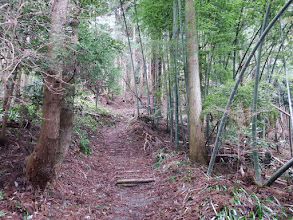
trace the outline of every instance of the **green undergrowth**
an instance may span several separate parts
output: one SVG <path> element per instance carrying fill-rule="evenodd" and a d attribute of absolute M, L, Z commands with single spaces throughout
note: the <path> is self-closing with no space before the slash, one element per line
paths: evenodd
<path fill-rule="evenodd" d="M 3 197 L 4 193 L 3 191 L 0 191 L 0 203 L 3 203 L 7 201 L 3 201 Z M 0 218 L 1 218 L 5 217 L 6 213 L 5 212 L 0 210 Z"/>
<path fill-rule="evenodd" d="M 197 193 L 206 195 L 206 198 L 202 201 L 201 205 L 202 209 L 198 211 L 199 219 L 231 219 L 235 220 L 244 219 L 266 219 L 270 220 L 287 219 L 292 219 L 293 213 L 292 205 L 287 204 L 283 204 L 273 195 L 269 195 L 263 196 L 239 186 L 221 185 L 212 185 L 206 184 L 205 188 Z M 218 200 L 208 195 L 214 193 L 212 192 L 216 192 L 223 197 L 231 198 L 226 200 Z M 214 212 L 214 216 L 210 218 L 206 218 L 207 212 L 201 210 L 211 210 Z"/>
<path fill-rule="evenodd" d="M 73 130 L 73 137 L 74 135 L 73 142 L 73 146 L 79 148 L 80 152 L 85 153 L 83 154 L 89 155 L 91 154 L 90 143 L 90 137 L 95 135 L 98 131 L 97 123 L 95 119 L 89 115 L 86 115 L 82 113 L 79 113 L 75 115 Z"/>
<path fill-rule="evenodd" d="M 40 108 L 40 106 L 29 103 L 21 102 L 14 102 L 12 103 L 11 104 L 8 113 L 8 120 L 13 121 L 24 123 L 31 122 L 29 123 L 36 124 L 40 124 L 41 122 L 42 117 L 42 112 Z M 2 118 L 4 113 L 2 109 L 0 111 L 0 117 Z M 2 105 L 2 102 L 0 102 L 0 105 Z"/>
<path fill-rule="evenodd" d="M 75 108 L 79 111 L 75 114 L 75 119 L 73 129 L 73 134 L 74 136 L 72 145 L 80 150 L 78 151 L 87 155 L 91 155 L 90 139 L 96 136 L 99 132 L 101 128 L 105 127 L 114 127 L 118 120 L 112 113 L 109 109 L 105 108 L 104 106 L 98 105 L 97 108 L 93 102 L 89 101 L 78 99 L 76 103 L 77 107 Z"/>

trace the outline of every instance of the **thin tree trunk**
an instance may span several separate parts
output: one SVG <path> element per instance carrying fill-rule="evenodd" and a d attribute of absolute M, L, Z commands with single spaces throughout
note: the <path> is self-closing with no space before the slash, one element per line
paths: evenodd
<path fill-rule="evenodd" d="M 239 70 L 240 72 L 243 66 L 243 64 L 247 54 L 248 54 L 250 48 L 257 36 L 261 29 L 261 27 L 260 27 L 257 32 L 253 35 L 252 40 L 251 40 L 249 45 L 246 50 L 240 62 L 239 63 L 237 70 L 235 74 L 235 80 Z"/>
<path fill-rule="evenodd" d="M 154 105 L 155 107 L 155 86 L 156 80 L 155 76 L 156 72 L 156 55 L 155 51 L 154 46 L 152 46 L 151 51 L 150 69 L 151 86 L 151 91 L 150 93 L 152 97 L 152 101 L 151 99 L 152 104 L 151 111 L 154 112 L 155 110 Z"/>
<path fill-rule="evenodd" d="M 158 47 L 156 44 L 155 57 L 154 62 L 155 60 L 154 69 L 154 84 L 153 101 L 153 107 L 155 115 L 156 115 L 157 111 L 157 103 L 158 105 L 157 101 L 158 87 Z"/>
<path fill-rule="evenodd" d="M 205 100 L 208 94 L 209 90 L 208 91 L 209 87 L 209 83 L 210 71 L 210 67 L 212 60 L 212 58 L 210 54 L 211 52 L 211 50 L 210 49 L 208 56 L 207 64 L 207 68 L 205 76 L 205 80 L 204 93 L 204 100 Z M 210 142 L 209 144 L 210 123 L 210 119 L 209 121 L 210 116 L 208 115 L 205 116 L 206 126 L 205 134 L 206 140 L 206 146 L 209 146 Z"/>
<path fill-rule="evenodd" d="M 164 81 L 166 93 L 166 120 L 167 124 L 166 127 L 166 131 L 168 131 L 169 127 L 169 122 L 170 116 L 169 118 L 170 110 L 169 96 L 168 81 L 168 76 L 166 70 L 164 57 L 162 57 L 162 62 L 163 70 L 162 74 L 164 77 Z"/>
<path fill-rule="evenodd" d="M 236 49 L 238 41 L 238 37 L 240 30 L 241 21 L 241 17 L 243 12 L 244 7 L 241 8 L 240 16 L 237 26 L 235 39 L 234 42 L 233 41 L 235 47 L 233 53 L 233 77 L 234 81 L 236 77 L 236 54 L 237 50 Z"/>
<path fill-rule="evenodd" d="M 157 89 L 156 96 L 156 102 L 157 107 L 156 112 L 156 126 L 158 129 L 158 123 L 160 116 L 161 118 L 162 101 L 162 69 L 162 62 L 161 57 L 158 57 L 157 70 L 157 77 L 156 81 L 157 86 L 156 91 Z M 159 56 L 159 53 L 158 54 Z"/>
<path fill-rule="evenodd" d="M 280 112 L 280 122 L 282 130 L 283 140 L 286 141 L 286 138 L 284 125 L 282 112 Z M 279 106 L 281 109 L 282 104 L 281 106 L 281 93 L 280 88 L 278 93 L 279 95 Z"/>
<path fill-rule="evenodd" d="M 182 19 L 183 21 L 181 14 L 181 0 L 178 0 L 179 14 L 180 27 L 181 41 L 182 59 L 183 65 L 184 63 L 183 69 L 184 67 L 184 76 L 185 82 L 186 100 L 187 118 L 187 135 L 189 139 L 190 130 L 189 125 L 189 99 L 188 82 L 187 70 L 186 63 L 186 59 L 185 55 L 186 49 L 185 51 L 184 37 L 183 28 Z M 185 18 L 184 16 L 184 20 L 185 22 Z M 185 0 L 184 1 L 185 3 Z"/>
<path fill-rule="evenodd" d="M 120 4 L 123 17 L 125 27 L 126 31 L 126 33 L 128 41 L 129 50 L 131 62 L 132 69 L 133 75 L 135 95 L 137 107 L 137 114 L 139 117 L 139 102 L 137 90 L 137 86 L 135 72 L 134 62 L 133 59 L 131 45 L 129 35 L 128 29 L 126 21 L 126 19 L 122 3 L 122 1 L 120 0 Z"/>
<path fill-rule="evenodd" d="M 174 102 L 172 94 L 172 88 L 171 83 L 172 85 L 172 79 L 170 69 L 170 61 L 168 56 L 167 55 L 168 70 L 169 68 L 168 75 L 168 79 L 169 95 L 169 99 L 170 107 L 169 105 L 170 113 L 170 136 L 171 142 L 173 142 L 174 132 L 174 112 L 173 105 L 174 107 Z M 171 55 L 171 50 L 170 53 Z"/>
<path fill-rule="evenodd" d="M 97 84 L 95 87 L 95 94 L 96 92 L 95 99 L 95 108 L 97 112 L 98 109 L 98 94 L 99 90 Z"/>
<path fill-rule="evenodd" d="M 260 75 L 259 80 L 261 80 L 266 66 L 268 66 L 268 63 L 270 56 L 274 48 L 273 46 L 271 47 L 266 59 L 264 64 L 262 68 L 261 74 Z M 269 69 L 268 67 L 266 68 Z"/>
<path fill-rule="evenodd" d="M 270 84 L 271 82 L 271 81 L 274 71 L 278 58 L 280 52 L 282 48 L 282 46 L 281 44 L 279 48 L 276 56 L 272 67 L 271 73 L 268 78 L 269 78 L 268 81 Z"/>
<path fill-rule="evenodd" d="M 183 145 L 187 144 L 186 143 L 185 133 L 184 129 L 184 125 L 182 113 L 182 108 L 180 96 L 178 100 L 179 104 L 178 102 L 179 108 L 180 121 L 181 125 L 181 132 L 183 141 Z"/>
<path fill-rule="evenodd" d="M 292 126 L 291 119 L 292 121 L 291 116 L 291 114 L 288 118 L 288 119 L 289 135 L 288 133 L 289 137 L 289 143 L 291 155 L 292 157 L 292 143 L 293 145 L 292 141 L 293 143 L 292 136 Z"/>
<path fill-rule="evenodd" d="M 140 27 L 138 21 L 138 19 L 136 20 L 138 32 L 140 45 L 141 49 L 143 63 L 143 67 L 145 75 L 146 86 L 147 90 L 148 109 L 148 114 L 151 114 L 151 108 L 150 93 L 148 84 L 148 80 L 146 64 L 145 59 L 144 52 L 143 48 L 141 35 L 140 31 Z M 134 2 L 135 10 L 136 16 L 137 14 L 136 0 Z"/>
<path fill-rule="evenodd" d="M 15 84 L 17 79 L 17 72 L 15 72 L 11 83 L 9 87 L 5 90 L 5 94 L 3 102 L 2 110 L 3 110 L 2 124 L 0 138 L 0 142 L 4 142 L 5 141 L 5 137 L 7 125 L 8 119 L 8 114 L 10 106 L 13 93 Z M 17 67 L 16 70 L 14 71 L 17 71 Z"/>
<path fill-rule="evenodd" d="M 174 48 L 173 56 L 174 60 L 174 88 L 175 106 L 175 146 L 178 147 L 179 145 L 179 94 L 178 81 L 177 62 L 177 37 L 178 33 L 177 26 L 177 5 L 175 0 L 173 2 L 173 30 Z"/>

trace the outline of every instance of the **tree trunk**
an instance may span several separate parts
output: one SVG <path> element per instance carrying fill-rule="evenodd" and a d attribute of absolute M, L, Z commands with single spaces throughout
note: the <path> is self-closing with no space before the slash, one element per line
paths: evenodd
<path fill-rule="evenodd" d="M 10 106 L 13 93 L 15 84 L 17 79 L 17 72 L 15 72 L 11 83 L 8 83 L 7 87 L 5 90 L 3 101 L 2 112 L 3 110 L 2 124 L 0 138 L 0 142 L 4 142 L 5 140 L 5 136 L 8 119 L 8 114 Z M 14 70 L 17 71 L 17 70 L 18 69 Z"/>
<path fill-rule="evenodd" d="M 186 99 L 187 117 L 187 137 L 189 137 L 189 101 L 188 84 L 187 70 L 186 65 L 185 48 L 184 34 L 183 29 L 183 24 L 185 24 L 185 14 L 182 19 L 181 12 L 181 0 L 178 0 L 179 14 L 180 33 L 181 37 L 181 42 L 182 58 L 184 73 L 185 83 Z M 181 21 L 184 20 L 184 22 Z"/>
<path fill-rule="evenodd" d="M 203 125 L 200 116 L 202 108 L 201 98 L 200 79 L 199 69 L 198 50 L 197 40 L 196 21 L 196 16 L 195 12 L 194 1 L 190 0 L 186 0 L 186 27 L 187 49 L 187 70 L 188 78 L 189 104 L 189 109 L 190 131 L 189 143 L 190 151 L 190 160 L 198 162 L 202 164 L 207 164 L 207 150 L 205 147 L 205 142 L 204 138 Z"/>
<path fill-rule="evenodd" d="M 174 44 L 173 51 L 174 67 L 173 65 L 174 71 L 174 88 L 175 108 L 175 112 L 174 110 L 175 116 L 175 146 L 178 147 L 179 147 L 179 89 L 178 76 L 177 49 L 177 39 L 178 35 L 177 22 L 177 4 L 175 0 L 173 2 L 173 34 Z"/>
<path fill-rule="evenodd" d="M 39 139 L 34 151 L 29 157 L 27 161 L 27 167 L 26 171 L 28 179 L 31 180 L 34 187 L 44 190 L 48 182 L 56 177 L 57 169 L 58 165 L 62 162 L 65 152 L 64 146 L 59 143 L 66 139 L 60 139 L 60 136 L 65 135 L 60 132 L 60 118 L 62 106 L 61 104 L 62 100 L 61 94 L 62 90 L 62 84 L 59 79 L 62 77 L 62 65 L 56 57 L 64 39 L 64 32 L 61 26 L 65 25 L 68 4 L 68 0 L 54 0 L 52 7 L 51 34 L 50 39 L 52 44 L 48 55 L 51 59 L 52 65 L 45 80 L 46 82 L 44 90 L 43 107 L 43 119 Z M 66 127 L 63 123 L 62 127 Z"/>
<path fill-rule="evenodd" d="M 57 169 L 59 169 L 61 164 L 63 161 L 68 151 L 69 146 L 72 135 L 72 130 L 74 119 L 73 103 L 74 99 L 74 90 L 75 92 L 74 86 L 68 86 L 67 90 L 66 99 L 62 104 L 60 116 L 60 138 L 59 143 L 60 147 L 59 147 L 57 152 L 56 153 L 56 157 L 55 159 L 57 163 Z"/>
<path fill-rule="evenodd" d="M 59 134 L 60 126 L 61 98 L 59 94 L 51 91 L 46 85 L 44 90 L 43 109 L 43 121 L 41 127 L 40 136 L 38 142 L 34 151 L 29 157 L 27 163 L 27 170 L 26 170 L 28 178 L 32 181 L 33 186 L 38 187 L 44 189 L 49 181 L 53 179 L 56 175 L 56 170 L 55 170 L 57 163 L 57 152 L 61 152 L 59 143 L 60 133 Z M 57 89 L 57 88 L 61 87 L 61 84 L 56 82 L 55 77 L 48 77 L 47 81 Z"/>
<path fill-rule="evenodd" d="M 152 51 L 151 53 L 150 74 L 151 81 L 149 82 L 151 83 L 150 90 L 150 94 L 152 98 L 151 102 L 152 104 L 151 112 L 155 111 L 154 110 L 155 102 L 155 79 L 156 63 L 156 55 L 154 47 L 152 45 L 151 51 Z"/>

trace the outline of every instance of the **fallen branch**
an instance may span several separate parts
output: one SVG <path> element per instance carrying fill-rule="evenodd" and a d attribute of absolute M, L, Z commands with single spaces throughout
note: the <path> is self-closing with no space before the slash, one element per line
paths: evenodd
<path fill-rule="evenodd" d="M 116 184 L 122 187 L 134 187 L 138 185 L 139 184 Z"/>
<path fill-rule="evenodd" d="M 156 180 L 154 179 L 119 179 L 121 180 L 117 180 L 116 183 L 117 184 L 132 184 L 147 183 L 153 182 Z"/>
<path fill-rule="evenodd" d="M 239 155 L 235 154 L 217 154 L 216 157 L 236 157 Z M 210 154 L 209 156 L 211 156 Z"/>
<path fill-rule="evenodd" d="M 274 107 L 281 112 L 286 115 L 290 117 L 290 114 L 280 108 L 275 105 L 272 104 L 273 108 Z"/>

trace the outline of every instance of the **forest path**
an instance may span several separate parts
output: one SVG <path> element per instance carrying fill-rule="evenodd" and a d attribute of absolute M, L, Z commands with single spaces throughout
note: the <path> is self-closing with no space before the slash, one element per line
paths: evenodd
<path fill-rule="evenodd" d="M 159 172 L 153 166 L 156 161 L 153 155 L 154 150 L 144 149 L 144 137 L 135 133 L 131 124 L 130 119 L 132 112 L 126 109 L 119 111 L 118 115 L 109 114 L 106 118 L 102 118 L 104 125 L 99 125 L 96 133 L 93 133 L 90 140 L 91 155 L 85 155 L 74 151 L 70 151 L 64 162 L 61 175 L 58 180 L 58 186 L 54 192 L 46 198 L 51 198 L 50 206 L 46 212 L 54 214 L 55 219 L 60 219 L 64 216 L 68 219 L 94 219 L 125 220 L 156 219 L 155 215 L 159 212 L 160 182 L 161 177 Z M 153 179 L 154 182 L 135 184 L 131 186 L 122 186 L 116 184 L 118 179 Z M 134 119 L 134 123 L 147 125 Z"/>
<path fill-rule="evenodd" d="M 111 192 L 108 192 L 108 200 L 103 206 L 111 206 L 111 214 L 106 217 L 110 219 L 124 220 L 128 219 L 145 219 L 153 214 L 149 206 L 151 206 L 156 199 L 154 195 L 154 189 L 155 182 L 138 184 L 130 187 L 118 186 L 115 182 L 119 179 L 156 179 L 156 173 L 153 167 L 154 159 L 144 151 L 142 143 L 136 137 L 131 135 L 127 130 L 128 124 L 124 121 L 128 120 L 125 118 L 116 125 L 115 128 L 107 127 L 101 130 L 101 137 L 93 142 L 95 148 L 99 150 L 99 154 L 97 157 L 104 168 L 106 182 L 103 183 L 109 186 L 102 186 L 103 190 L 109 188 Z"/>

